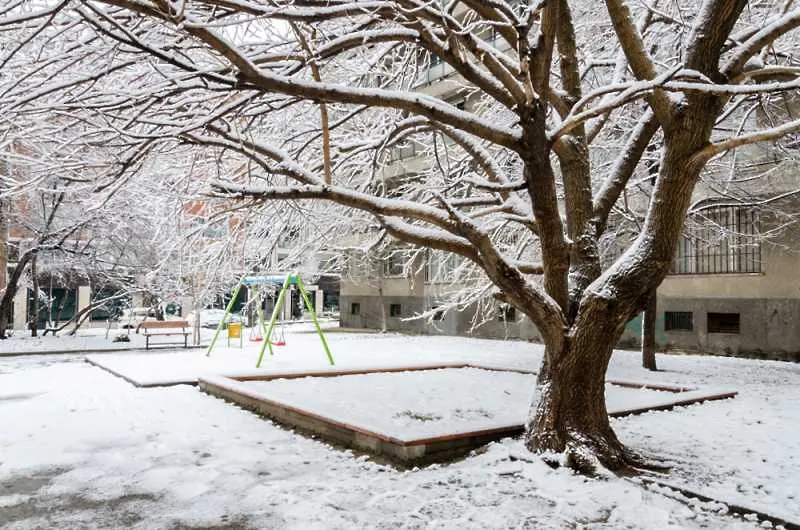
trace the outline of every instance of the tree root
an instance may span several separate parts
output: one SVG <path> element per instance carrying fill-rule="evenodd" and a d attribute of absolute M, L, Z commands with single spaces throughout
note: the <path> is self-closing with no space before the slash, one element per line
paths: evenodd
<path fill-rule="evenodd" d="M 618 476 L 634 476 L 646 472 L 668 473 L 670 467 L 666 462 L 640 454 L 625 447 L 612 432 L 611 436 L 571 434 L 566 441 L 552 436 L 541 438 L 527 434 L 526 439 L 526 446 L 533 452 L 539 455 L 543 462 L 553 468 L 566 467 L 588 476 L 600 476 L 610 472 Z M 543 440 L 548 442 L 548 446 L 541 443 Z"/>

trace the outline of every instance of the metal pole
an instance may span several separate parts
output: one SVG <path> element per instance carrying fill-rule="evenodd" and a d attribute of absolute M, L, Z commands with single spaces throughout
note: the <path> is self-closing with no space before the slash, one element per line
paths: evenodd
<path fill-rule="evenodd" d="M 225 313 L 219 324 L 210 344 L 207 352 L 206 356 L 210 356 L 212 350 L 218 338 L 219 334 L 225 323 L 225 322 L 233 307 L 240 291 L 243 283 L 239 282 L 236 287 L 234 291 L 231 299 L 229 303 L 226 308 Z"/>
<path fill-rule="evenodd" d="M 266 332 L 267 330 L 266 323 L 264 317 L 264 313 L 262 305 L 263 301 L 260 297 L 260 291 L 257 285 L 256 289 L 257 297 L 257 302 L 256 307 L 257 311 L 258 323 L 257 325 L 261 327 L 262 335 L 264 340 L 267 340 Z"/>
<path fill-rule="evenodd" d="M 272 330 L 273 330 L 285 297 L 285 294 L 289 287 L 291 275 L 287 275 L 285 279 L 272 313 L 270 323 L 265 333 L 264 342 L 260 351 L 256 367 L 260 368 L 266 348 L 269 347 L 270 355 L 274 355 L 271 342 L 270 342 Z"/>
<path fill-rule="evenodd" d="M 296 281 L 305 304 L 311 315 L 314 324 L 323 346 L 325 352 L 330 364 L 334 365 L 335 363 L 326 340 L 318 322 L 315 311 L 309 299 L 308 294 L 299 275 L 298 274 Z"/>

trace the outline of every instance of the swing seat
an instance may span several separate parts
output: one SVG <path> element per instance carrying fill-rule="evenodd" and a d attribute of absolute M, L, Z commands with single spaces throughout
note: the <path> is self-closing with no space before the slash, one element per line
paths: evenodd
<path fill-rule="evenodd" d="M 279 340 L 275 341 L 270 341 L 270 343 L 274 346 L 285 346 L 286 344 L 287 343 L 283 340 Z"/>
<path fill-rule="evenodd" d="M 263 337 L 259 336 L 255 337 L 253 337 L 249 339 L 251 342 L 259 342 L 263 341 Z"/>

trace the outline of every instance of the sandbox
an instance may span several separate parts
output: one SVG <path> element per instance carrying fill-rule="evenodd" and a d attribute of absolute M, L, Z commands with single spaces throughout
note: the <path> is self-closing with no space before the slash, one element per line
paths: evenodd
<path fill-rule="evenodd" d="M 519 370 L 508 370 L 468 364 L 362 370 L 334 370 L 246 375 L 239 377 L 211 376 L 200 377 L 199 384 L 202 390 L 240 405 L 285 425 L 339 444 L 410 465 L 446 460 L 489 442 L 522 433 L 534 391 L 535 373 Z M 622 416 L 735 396 L 736 392 L 703 390 L 623 381 L 608 381 L 606 388 L 607 408 L 610 416 Z"/>

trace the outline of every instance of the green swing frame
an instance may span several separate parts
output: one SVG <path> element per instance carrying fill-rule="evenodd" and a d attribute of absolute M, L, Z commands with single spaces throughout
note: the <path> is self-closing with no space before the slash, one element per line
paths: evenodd
<path fill-rule="evenodd" d="M 299 274 L 295 273 L 284 276 L 244 276 L 237 284 L 223 316 L 210 343 L 206 356 L 210 356 L 227 319 L 231 313 L 242 287 L 249 287 L 253 286 L 257 289 L 260 285 L 270 285 L 274 286 L 282 285 L 268 325 L 264 322 L 264 313 L 260 304 L 257 305 L 258 325 L 262 327 L 264 334 L 264 341 L 255 367 L 260 368 L 267 348 L 269 348 L 270 356 L 274 355 L 273 346 L 270 339 L 286 299 L 286 293 L 292 285 L 296 285 L 300 293 L 305 306 L 309 312 L 329 363 L 335 366 L 335 362 L 324 334 L 319 324 L 316 313 L 302 279 Z"/>

